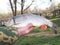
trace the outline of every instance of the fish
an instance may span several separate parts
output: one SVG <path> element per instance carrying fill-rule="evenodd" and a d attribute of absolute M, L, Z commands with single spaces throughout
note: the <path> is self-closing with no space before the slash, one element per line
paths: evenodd
<path fill-rule="evenodd" d="M 26 25 L 31 24 L 34 26 L 41 27 L 43 25 L 44 25 L 48 26 L 54 30 L 54 33 L 57 33 L 56 28 L 57 27 L 55 23 L 52 22 L 43 16 L 32 14 L 21 14 L 23 15 L 19 15 L 12 17 L 14 18 L 7 18 L 7 19 L 3 21 L 3 23 L 5 26 L 9 26 L 18 28 L 19 26 L 19 28 L 22 27 L 27 27 L 25 26 L 29 27 Z M 14 23 L 14 21 L 15 21 L 15 22 Z"/>
<path fill-rule="evenodd" d="M 15 24 L 17 24 L 16 27 L 22 26 L 21 27 L 25 26 L 29 23 L 31 23 L 35 26 L 42 26 L 40 25 L 45 24 L 51 27 L 52 27 L 52 25 L 53 23 L 49 20 L 42 16 L 31 14 L 24 14 L 22 15 L 14 16 Z M 8 19 L 4 20 L 4 25 L 9 26 L 14 25 L 14 23 L 13 18 L 6 18 Z M 20 26 L 17 26 L 18 25 Z"/>

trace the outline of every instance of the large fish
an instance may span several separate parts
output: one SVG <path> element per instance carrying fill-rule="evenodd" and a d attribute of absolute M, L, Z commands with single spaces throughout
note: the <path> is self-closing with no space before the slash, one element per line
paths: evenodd
<path fill-rule="evenodd" d="M 18 31 L 24 30 L 24 31 L 27 30 L 24 28 L 29 27 L 30 24 L 34 25 L 32 27 L 36 26 L 41 27 L 42 25 L 45 25 L 45 28 L 46 28 L 46 26 L 48 26 L 51 27 L 54 30 L 54 33 L 58 33 L 56 32 L 56 25 L 52 22 L 44 17 L 39 15 L 35 15 L 35 14 L 22 14 L 22 15 L 19 15 L 12 18 L 8 18 L 6 20 L 3 21 L 3 23 L 5 26 L 12 26 L 12 27 L 16 27 L 18 29 Z M 15 21 L 15 23 L 14 23 L 13 18 L 14 18 Z M 29 25 L 28 25 L 29 24 Z M 28 26 L 27 25 L 28 25 Z M 31 26 L 30 26 L 31 27 Z M 43 27 L 44 27 L 44 26 Z M 27 33 L 28 33 L 28 32 Z"/>
<path fill-rule="evenodd" d="M 57 34 L 57 31 L 56 31 L 56 25 L 52 22 L 44 17 L 42 16 L 39 16 L 39 15 L 34 15 L 34 14 L 23 14 L 23 15 L 19 15 L 12 18 L 8 18 L 0 22 L 1 24 L 4 24 L 5 26 L 8 26 L 8 27 L 11 26 L 11 27 L 16 27 L 17 28 L 17 30 L 9 30 L 10 29 L 2 28 L 0 27 L 0 33 L 2 34 L 0 35 L 0 42 L 3 42 L 4 45 L 7 43 L 9 43 L 11 45 L 13 42 L 15 42 L 19 37 L 24 35 L 28 33 L 31 31 L 32 31 L 35 26 L 38 26 L 38 27 L 43 27 L 43 28 L 46 28 L 46 26 L 48 26 L 52 28 L 55 34 Z M 14 23 L 13 19 L 15 20 L 15 23 Z M 2 22 L 2 23 L 1 22 Z"/>
<path fill-rule="evenodd" d="M 3 24 L 6 26 L 10 26 L 21 27 L 25 26 L 30 23 L 31 23 L 35 26 L 40 26 L 44 24 L 45 24 L 50 27 L 52 27 L 53 23 L 49 20 L 45 18 L 42 16 L 31 14 L 22 14 L 24 15 L 19 15 L 14 17 L 15 23 L 17 25 L 14 25 L 14 23 L 13 18 L 8 18 L 5 20 L 4 20 Z"/>

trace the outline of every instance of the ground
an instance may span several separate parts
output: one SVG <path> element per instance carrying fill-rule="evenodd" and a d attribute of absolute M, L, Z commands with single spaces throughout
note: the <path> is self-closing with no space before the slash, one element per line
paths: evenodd
<path fill-rule="evenodd" d="M 22 37 L 16 41 L 13 45 L 60 45 L 60 18 L 55 18 L 50 20 L 52 21 L 58 25 L 58 26 L 57 30 L 58 34 L 54 34 L 48 26 L 48 29 L 45 31 L 41 31 L 41 30 L 37 28 L 35 29 L 30 33 L 29 34 Z"/>
<path fill-rule="evenodd" d="M 13 45 L 60 45 L 60 18 L 52 18 L 54 19 L 50 19 L 50 20 L 58 25 L 58 26 L 57 30 L 58 34 L 54 34 L 51 29 L 51 28 L 48 27 L 46 31 L 44 31 L 40 29 L 37 27 L 35 27 L 33 31 L 26 35 L 19 38 Z M 1 43 L 0 45 L 2 45 Z"/>

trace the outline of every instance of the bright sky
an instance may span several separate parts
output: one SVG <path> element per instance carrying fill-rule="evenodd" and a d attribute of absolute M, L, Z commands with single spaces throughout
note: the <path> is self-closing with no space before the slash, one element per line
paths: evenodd
<path fill-rule="evenodd" d="M 55 3 L 55 5 L 59 3 L 60 3 L 60 0 L 53 0 L 51 3 L 50 0 L 35 0 L 35 1 L 31 7 L 29 8 L 33 9 L 34 7 L 42 9 L 46 9 L 47 8 L 53 3 Z M 9 0 L 0 0 L 0 13 L 6 13 L 11 11 L 9 4 Z M 26 0 L 25 5 L 26 8 L 31 2 L 31 0 Z M 18 3 L 18 10 L 20 10 L 20 5 Z M 17 1 L 20 2 L 20 0 Z"/>

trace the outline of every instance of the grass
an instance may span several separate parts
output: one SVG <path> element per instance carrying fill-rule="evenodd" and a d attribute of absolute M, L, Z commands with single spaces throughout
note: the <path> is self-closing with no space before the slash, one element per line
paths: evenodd
<path fill-rule="evenodd" d="M 31 36 L 24 36 L 22 37 L 13 44 L 14 45 L 60 45 L 60 18 L 56 19 L 51 19 L 52 21 L 58 25 L 57 32 L 58 30 L 58 34 L 56 35 L 48 35 L 50 36 L 41 35 L 37 36 L 39 35 Z M 38 32 L 39 31 L 38 27 L 35 29 L 36 30 L 32 32 Z M 50 28 L 46 29 L 49 30 L 50 30 Z M 41 30 L 40 29 L 40 31 L 41 31 Z"/>
<path fill-rule="evenodd" d="M 17 41 L 18 42 L 13 45 L 60 45 L 60 36 L 51 37 L 39 36 L 26 36 L 21 38 Z"/>

